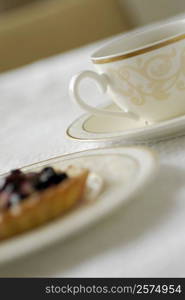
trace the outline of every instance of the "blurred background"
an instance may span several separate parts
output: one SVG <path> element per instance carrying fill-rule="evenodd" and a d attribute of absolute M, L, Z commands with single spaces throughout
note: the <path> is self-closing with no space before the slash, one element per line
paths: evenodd
<path fill-rule="evenodd" d="M 43 58 L 69 50 L 131 29 L 168 18 L 185 12 L 185 0 L 86 0 L 0 0 L 0 72 L 19 67 L 37 60 Z"/>

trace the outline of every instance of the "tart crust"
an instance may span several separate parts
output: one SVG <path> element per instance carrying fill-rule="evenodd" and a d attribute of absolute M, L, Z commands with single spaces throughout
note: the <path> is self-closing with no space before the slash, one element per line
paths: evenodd
<path fill-rule="evenodd" d="M 49 188 L 41 192 L 36 192 L 21 203 L 17 206 L 2 213 L 0 221 L 0 240 L 2 240 L 11 237 L 29 230 L 46 223 L 47 222 L 64 214 L 72 208 L 79 203 L 83 196 L 88 175 L 88 170 L 84 170 L 81 174 L 75 177 L 70 177 L 66 180 L 55 186 Z"/>

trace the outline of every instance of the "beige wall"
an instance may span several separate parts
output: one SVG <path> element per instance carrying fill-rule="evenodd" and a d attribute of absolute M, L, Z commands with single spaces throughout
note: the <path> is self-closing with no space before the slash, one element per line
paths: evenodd
<path fill-rule="evenodd" d="M 185 0 L 0 0 L 0 9 L 4 9 L 8 12 L 0 16 L 0 72 L 21 66 L 39 59 L 65 51 L 127 30 L 133 27 L 141 26 L 155 21 L 162 20 L 180 13 L 185 13 Z M 12 5 L 18 8 L 11 11 Z M 21 9 L 21 3 L 25 5 Z"/>
<path fill-rule="evenodd" d="M 125 10 L 128 14 L 133 27 L 137 26 L 141 26 L 149 23 L 165 19 L 173 16 L 178 14 L 185 13 L 185 0 L 119 0 L 123 10 Z"/>
<path fill-rule="evenodd" d="M 38 1 L 45 1 L 43 0 L 0 0 L 0 11 L 5 11 L 15 8 L 28 4 Z"/>
<path fill-rule="evenodd" d="M 124 31 L 128 29 L 123 12 L 120 8 L 119 4 L 117 0 L 53 0 L 43 1 L 44 0 L 13 10 L 1 15 L 0 22 L 0 71 L 4 71 L 9 69 L 18 67 L 27 63 L 77 47 L 115 34 Z"/>

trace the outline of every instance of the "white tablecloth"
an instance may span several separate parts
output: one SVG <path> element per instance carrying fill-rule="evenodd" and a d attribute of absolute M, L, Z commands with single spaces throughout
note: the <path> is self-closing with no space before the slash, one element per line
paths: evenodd
<path fill-rule="evenodd" d="M 60 244 L 55 245 L 40 252 L 15 261 L 0 267 L 0 276 L 23 276 L 100 277 L 170 276 L 185 276 L 185 142 L 185 136 L 154 144 L 148 145 L 158 151 L 161 162 L 161 169 L 156 179 L 143 193 L 126 206 L 100 222 L 86 231 Z M 76 106 L 72 105 L 68 95 L 68 84 L 70 77 L 76 72 L 91 67 L 89 56 L 98 45 L 94 44 L 89 46 L 41 61 L 18 70 L 0 75 L 0 172 L 32 163 L 58 155 L 90 148 L 97 147 L 96 143 L 78 142 L 65 139 L 65 128 L 82 112 Z M 87 86 L 85 93 L 93 98 L 98 94 Z"/>

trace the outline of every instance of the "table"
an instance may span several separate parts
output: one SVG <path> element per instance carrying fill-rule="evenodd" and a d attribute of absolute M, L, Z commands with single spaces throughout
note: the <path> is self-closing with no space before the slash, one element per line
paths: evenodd
<path fill-rule="evenodd" d="M 145 191 L 119 210 L 87 230 L 67 240 L 63 243 L 59 243 L 41 251 L 0 267 L 0 277 L 8 276 L 93 277 L 146 277 L 150 276 L 163 277 L 185 276 L 185 142 L 185 136 L 147 145 L 158 151 L 161 164 L 160 170 L 156 178 Z M 97 143 L 91 143 L 68 140 L 65 135 L 65 129 L 82 111 L 71 103 L 68 94 L 68 84 L 71 77 L 74 73 L 87 68 L 92 69 L 89 56 L 103 41 L 94 44 L 43 60 L 17 70 L 0 75 L 0 172 L 2 172 L 28 164 L 59 155 L 91 148 L 98 147 Z M 91 97 L 95 97 L 97 92 L 93 89 L 90 93 Z M 85 92 L 88 96 L 89 90 L 88 85 Z"/>

